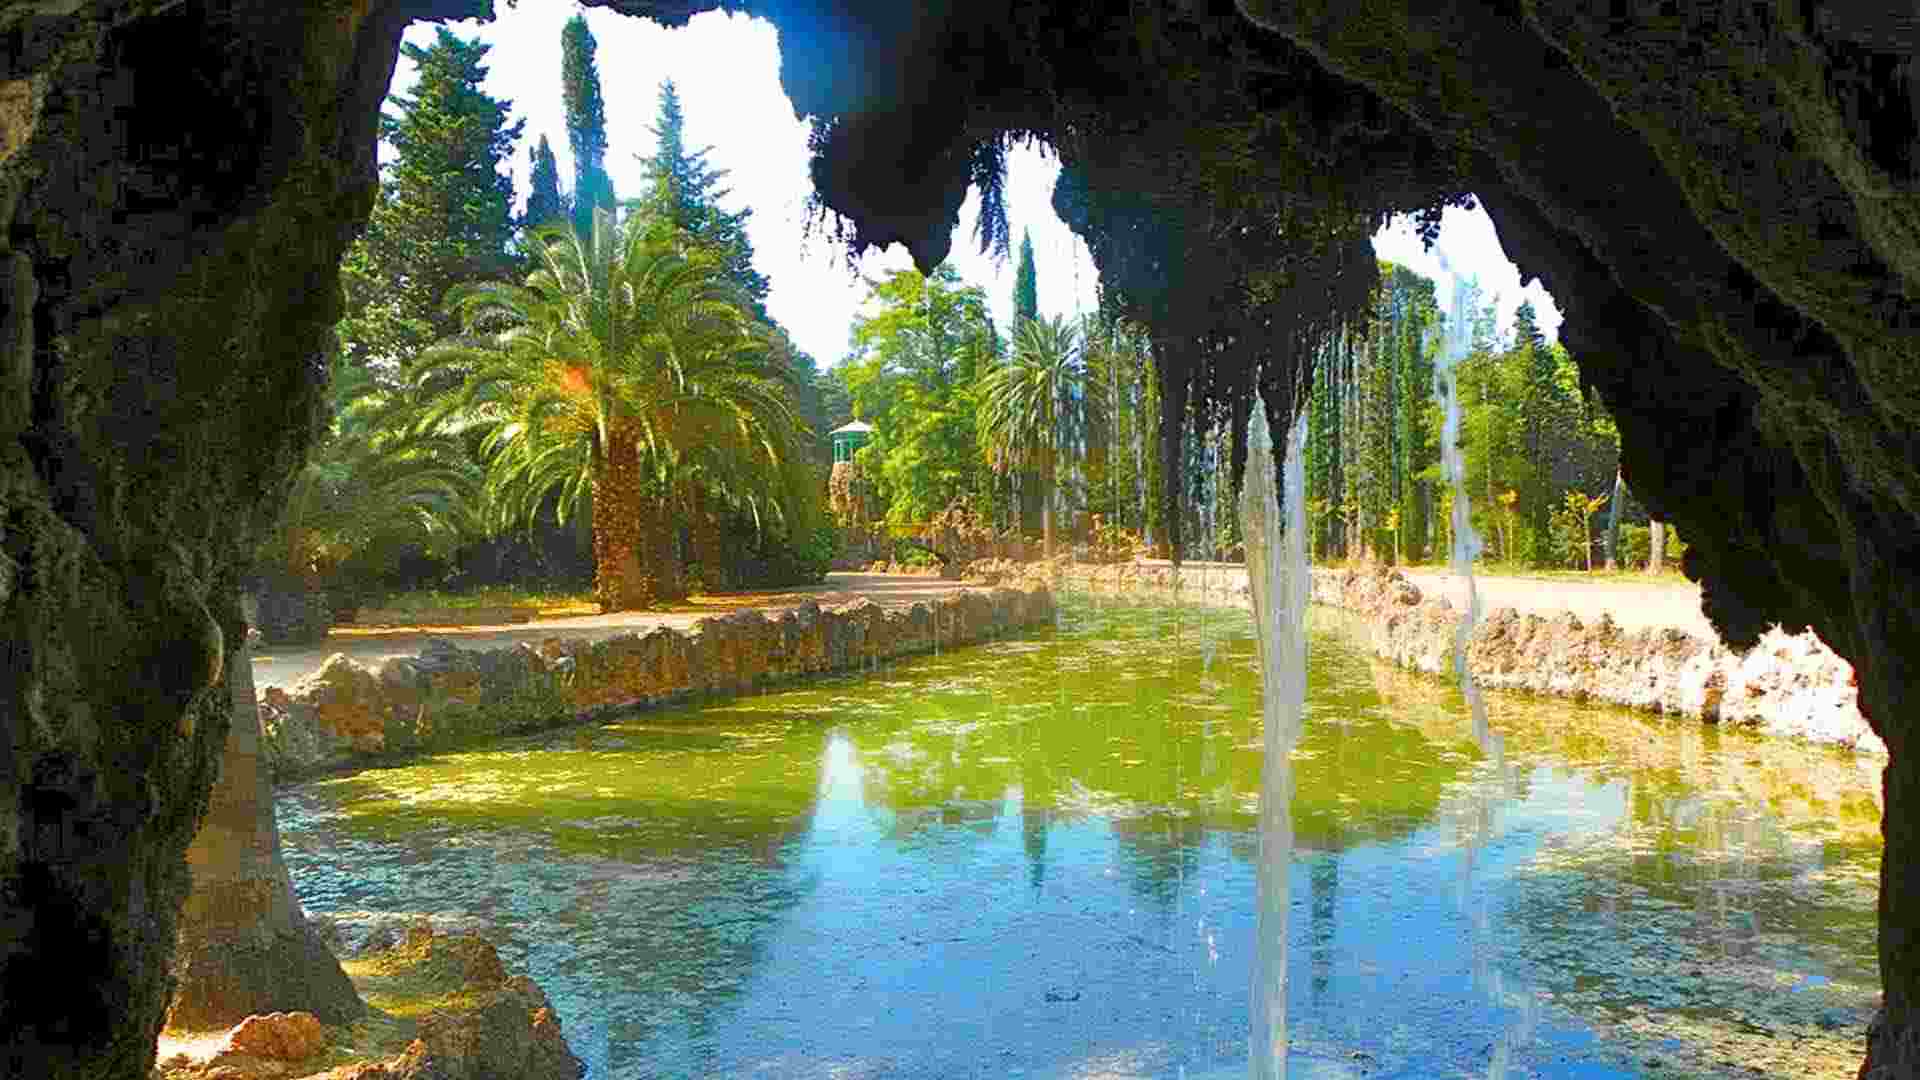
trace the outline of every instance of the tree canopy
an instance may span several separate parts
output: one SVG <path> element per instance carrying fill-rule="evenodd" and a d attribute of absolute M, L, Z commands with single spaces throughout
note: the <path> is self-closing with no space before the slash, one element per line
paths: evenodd
<path fill-rule="evenodd" d="M 404 55 L 417 66 L 420 75 L 411 93 L 389 99 L 395 111 L 382 116 L 383 138 L 395 149 L 364 235 L 349 250 L 341 270 L 348 306 L 340 334 L 347 364 L 395 372 L 434 341 L 456 330 L 457 322 L 442 304 L 450 288 L 460 283 L 504 276 L 512 271 L 513 183 L 504 169 L 524 125 L 507 122 L 510 103 L 482 92 L 488 46 L 440 28 L 431 46 L 403 45 Z"/>

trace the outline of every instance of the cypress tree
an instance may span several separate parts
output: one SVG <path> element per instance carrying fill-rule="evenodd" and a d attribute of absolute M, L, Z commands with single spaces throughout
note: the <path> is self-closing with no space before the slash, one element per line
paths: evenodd
<path fill-rule="evenodd" d="M 523 219 L 528 228 L 536 228 L 567 217 L 567 204 L 561 192 L 557 162 L 547 137 L 543 134 L 535 148 L 530 151 L 530 192 Z"/>
<path fill-rule="evenodd" d="M 1556 379 L 1556 359 L 1537 326 L 1535 310 L 1530 302 L 1522 302 L 1515 313 L 1513 350 L 1522 378 L 1521 424 L 1526 462 L 1531 475 L 1526 493 L 1530 520 L 1535 534 L 1534 563 L 1541 566 L 1551 562 L 1549 539 L 1552 510 L 1555 502 L 1553 448 L 1565 435 L 1555 429 L 1570 419 L 1560 407 L 1560 394 Z"/>
<path fill-rule="evenodd" d="M 1018 340 L 1023 325 L 1038 318 L 1037 295 L 1037 276 L 1030 231 L 1023 230 L 1013 294 L 1013 315 L 1008 344 Z M 1018 493 L 1022 530 L 1028 529 L 1032 523 L 1042 518 L 1044 508 L 1040 502 L 1040 487 L 1038 475 L 1031 470 L 1016 470 L 1014 483 Z"/>
<path fill-rule="evenodd" d="M 444 309 L 445 294 L 454 284 L 511 276 L 513 269 L 512 179 L 502 168 L 521 132 L 522 123 L 507 124 L 509 103 L 480 91 L 489 45 L 467 41 L 442 28 L 431 47 L 403 46 L 403 53 L 420 72 L 412 93 L 389 99 L 398 112 L 382 116 L 383 137 L 396 150 L 365 232 L 342 264 L 348 311 L 340 329 L 347 362 L 363 366 L 404 366 L 427 345 L 457 330 L 457 320 Z"/>
<path fill-rule="evenodd" d="M 614 190 L 604 162 L 607 141 L 604 103 L 595 58 L 597 45 L 583 15 L 575 14 L 562 31 L 562 74 L 567 133 L 574 161 L 573 216 L 576 229 L 584 236 L 590 236 L 594 208 L 614 209 Z"/>
<path fill-rule="evenodd" d="M 1037 294 L 1037 275 L 1030 231 L 1023 230 L 1013 296 L 1014 317 L 1013 321 L 1015 334 L 1024 322 L 1038 317 Z"/>

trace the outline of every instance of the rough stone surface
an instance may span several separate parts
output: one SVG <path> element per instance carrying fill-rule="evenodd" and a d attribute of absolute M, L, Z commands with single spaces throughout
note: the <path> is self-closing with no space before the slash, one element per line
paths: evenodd
<path fill-rule="evenodd" d="M 689 634 L 665 628 L 626 633 L 596 642 L 562 638 L 489 650 L 464 650 L 439 637 L 428 641 L 418 656 L 388 659 L 376 672 L 338 653 L 287 690 L 269 689 L 262 697 L 263 751 L 282 780 L 340 767 L 381 754 L 427 749 L 460 738 L 531 730 L 694 694 L 744 693 L 773 682 L 869 666 L 873 661 L 1001 636 L 1053 619 L 1053 595 L 1044 582 L 1026 582 L 1019 587 L 968 590 L 896 611 L 864 599 L 826 610 L 812 600 L 772 618 L 754 609 L 702 619 Z"/>
<path fill-rule="evenodd" d="M 1752 729 L 1763 733 L 1837 745 L 1884 755 L 1887 749 L 1860 713 L 1852 668 L 1809 631 L 1791 635 L 1775 627 L 1744 655 L 1675 629 L 1624 631 L 1605 616 L 1587 625 L 1569 612 L 1547 617 L 1502 608 L 1482 616 L 1468 644 L 1468 665 L 1482 686 L 1589 700 Z M 1424 599 L 1418 588 L 1390 569 L 1316 574 L 1315 600 L 1359 615 L 1374 653 L 1396 664 L 1440 676 L 1453 672 L 1454 635 L 1462 614 L 1442 602 Z"/>
<path fill-rule="evenodd" d="M 277 1012 L 247 1017 L 230 1032 L 220 1056 L 231 1054 L 276 1061 L 298 1062 L 318 1054 L 326 1045 L 325 1032 L 318 1017 L 306 1012 Z"/>
<path fill-rule="evenodd" d="M 578 1080 L 585 1073 L 585 1064 L 572 1054 L 562 1035 L 559 1017 L 542 991 L 527 977 L 515 976 L 488 994 L 475 1009 L 435 1014 L 422 1021 L 418 1036 L 401 1055 L 384 1066 L 396 1080 Z"/>
<path fill-rule="evenodd" d="M 183 855 L 205 809 L 229 725 L 225 676 L 244 626 L 236 599 L 240 569 L 275 512 L 312 436 L 328 339 L 339 312 L 337 261 L 372 202 L 378 112 L 407 16 L 402 5 L 106 0 L 0 5 L 0 82 L 8 83 L 0 174 L 5 269 L 0 306 L 0 608 L 5 658 L 0 664 L 0 1069 L 41 1080 L 146 1080 L 169 996 L 176 920 L 189 885 Z"/>

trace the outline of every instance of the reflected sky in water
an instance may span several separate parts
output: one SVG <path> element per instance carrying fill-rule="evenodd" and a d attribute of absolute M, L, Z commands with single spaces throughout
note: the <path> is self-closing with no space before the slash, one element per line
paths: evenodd
<path fill-rule="evenodd" d="M 484 917 L 506 961 L 546 987 L 593 1077 L 1202 1077 L 1246 1075 L 1260 749 L 1258 680 L 1246 616 L 1072 603 L 1058 633 L 973 648 L 762 696 L 706 703 L 290 789 L 280 794 L 281 823 L 296 887 L 310 911 L 440 912 Z M 1297 753 L 1289 964 L 1292 1077 L 1850 1075 L 1875 986 L 1872 888 L 1879 852 L 1871 763 L 1603 710 L 1494 696 L 1489 713 L 1507 748 L 1498 767 L 1480 757 L 1456 689 L 1380 667 L 1325 624 L 1315 630 L 1308 730 Z"/>

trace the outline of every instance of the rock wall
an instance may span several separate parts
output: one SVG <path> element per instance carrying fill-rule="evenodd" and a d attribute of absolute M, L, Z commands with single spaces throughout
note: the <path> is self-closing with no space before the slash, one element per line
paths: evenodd
<path fill-rule="evenodd" d="M 1468 665 L 1483 687 L 1558 696 L 1743 727 L 1764 733 L 1885 755 L 1887 748 L 1860 713 L 1853 668 L 1809 631 L 1790 635 L 1774 627 L 1744 654 L 1675 628 L 1626 631 L 1607 617 L 1586 624 L 1568 612 L 1548 617 L 1503 607 L 1483 616 L 1468 644 Z M 1390 567 L 1367 570 L 1314 570 L 1314 602 L 1352 614 L 1352 631 L 1378 656 L 1404 668 L 1449 677 L 1453 669 L 1454 636 L 1461 614 L 1444 598 L 1430 598 Z M 1172 595 L 1191 602 L 1250 608 L 1245 572 L 1237 567 L 1171 569 L 1133 566 L 1074 570 L 1069 577 L 1082 588 L 1136 595 Z"/>
<path fill-rule="evenodd" d="M 690 633 L 661 628 L 594 641 L 553 637 L 538 645 L 467 651 L 435 638 L 419 655 L 388 660 L 375 670 L 336 653 L 318 670 L 285 689 L 269 688 L 261 699 L 265 754 L 279 779 L 305 776 L 378 758 L 450 745 L 470 738 L 531 730 L 697 694 L 749 692 L 769 684 L 813 674 L 859 669 L 877 661 L 995 638 L 1054 619 L 1053 593 L 1045 585 L 971 590 L 893 610 L 867 600 L 825 609 L 812 602 L 770 618 L 755 609 L 702 620 Z"/>
<path fill-rule="evenodd" d="M 1482 617 L 1468 644 L 1468 666 L 1483 687 L 1546 694 L 1749 728 L 1762 733 L 1842 746 L 1884 756 L 1887 748 L 1861 715 L 1852 667 L 1810 632 L 1788 634 L 1776 627 L 1763 633 L 1758 646 L 1742 654 L 1674 628 L 1625 630 L 1605 616 L 1586 624 L 1569 612 L 1546 617 L 1503 607 Z M 1429 598 L 1394 570 L 1315 572 L 1315 600 L 1357 615 L 1358 629 L 1376 655 L 1401 666 L 1444 677 L 1453 671 L 1454 636 L 1461 614 L 1443 598 Z"/>

